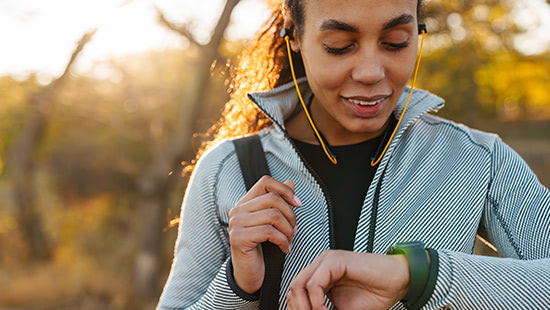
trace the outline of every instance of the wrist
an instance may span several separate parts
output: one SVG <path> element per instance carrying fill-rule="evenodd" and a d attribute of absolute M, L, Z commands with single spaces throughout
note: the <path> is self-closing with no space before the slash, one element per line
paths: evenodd
<path fill-rule="evenodd" d="M 395 268 L 397 276 L 396 283 L 400 283 L 399 284 L 397 291 L 396 301 L 402 300 L 406 296 L 410 289 L 410 279 L 409 264 L 407 259 L 405 255 L 399 254 L 389 256 L 396 262 L 395 266 L 400 266 Z"/>
<path fill-rule="evenodd" d="M 234 293 L 245 300 L 250 301 L 255 301 L 259 299 L 259 289 L 253 293 L 250 293 L 246 291 L 238 284 L 236 279 L 234 275 L 234 266 L 233 266 L 231 258 L 229 258 L 229 260 L 226 266 L 226 275 L 229 286 L 230 286 Z"/>
<path fill-rule="evenodd" d="M 247 279 L 239 276 L 239 275 L 246 274 L 250 272 L 249 270 L 242 270 L 237 266 L 233 266 L 233 276 L 235 283 L 241 290 L 247 294 L 256 295 L 254 294 L 259 294 L 259 290 L 261 289 L 261 279 L 258 281 L 253 281 L 257 279 Z"/>

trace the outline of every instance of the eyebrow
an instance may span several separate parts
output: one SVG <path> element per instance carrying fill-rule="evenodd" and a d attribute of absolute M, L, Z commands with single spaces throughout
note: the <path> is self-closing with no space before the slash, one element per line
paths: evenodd
<path fill-rule="evenodd" d="M 403 14 L 399 16 L 392 19 L 384 24 L 383 29 L 384 30 L 385 30 L 401 25 L 403 25 L 411 23 L 414 19 L 413 15 L 407 14 Z"/>
<path fill-rule="evenodd" d="M 333 30 L 337 30 L 341 31 L 358 33 L 359 31 L 358 29 L 353 26 L 350 25 L 333 19 L 331 19 L 324 21 L 320 26 L 320 30 L 322 31 Z"/>
<path fill-rule="evenodd" d="M 355 27 L 346 23 L 338 21 L 333 19 L 330 19 L 323 22 L 320 26 L 321 31 L 335 30 L 356 33 L 360 31 Z M 383 26 L 383 30 L 385 30 L 402 25 L 411 23 L 414 19 L 413 15 L 407 14 L 403 14 L 394 18 L 387 22 Z"/>

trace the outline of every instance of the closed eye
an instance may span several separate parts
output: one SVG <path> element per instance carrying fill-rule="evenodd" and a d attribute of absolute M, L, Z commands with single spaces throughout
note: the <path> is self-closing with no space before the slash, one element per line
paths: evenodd
<path fill-rule="evenodd" d="M 324 47 L 327 52 L 334 55 L 340 55 L 345 53 L 351 49 L 352 47 L 353 49 L 353 45 L 349 45 L 341 48 L 335 48 L 331 47 L 326 44 L 323 44 Z"/>
<path fill-rule="evenodd" d="M 409 46 L 409 42 L 407 39 L 407 41 L 400 43 L 383 43 L 383 45 L 385 45 L 389 51 L 397 52 Z"/>

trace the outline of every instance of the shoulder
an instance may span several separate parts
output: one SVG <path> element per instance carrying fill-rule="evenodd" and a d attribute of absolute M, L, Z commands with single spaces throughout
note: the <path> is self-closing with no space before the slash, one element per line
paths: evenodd
<path fill-rule="evenodd" d="M 230 175 L 241 174 L 236 150 L 234 141 L 242 138 L 245 136 L 239 136 L 231 138 L 225 139 L 218 142 L 207 149 L 197 162 L 193 174 L 210 175 L 216 175 L 220 176 L 230 174 Z M 271 150 L 278 140 L 281 140 L 284 136 L 280 129 L 271 126 L 254 134 L 260 137 L 260 140 L 265 151 Z"/>
<path fill-rule="evenodd" d="M 203 179 L 203 185 L 208 185 L 210 190 L 213 190 L 216 195 L 228 191 L 233 192 L 237 189 L 244 188 L 244 182 L 240 165 L 234 141 L 244 137 L 241 136 L 222 140 L 209 148 L 199 159 L 193 172 L 192 179 Z M 265 152 L 266 146 L 271 145 L 273 138 L 269 131 L 265 130 L 257 134 L 263 146 Z"/>
<path fill-rule="evenodd" d="M 235 148 L 232 140 L 225 139 L 218 142 L 206 150 L 197 162 L 195 169 L 196 173 L 204 171 L 210 171 L 210 173 L 214 172 L 220 169 L 227 160 L 231 157 L 235 157 L 236 155 Z"/>
<path fill-rule="evenodd" d="M 466 144 L 483 149 L 489 153 L 492 153 L 496 143 L 502 142 L 497 134 L 474 129 L 463 124 L 459 123 L 431 114 L 424 114 L 419 120 L 418 126 L 424 134 L 429 133 L 427 134 L 439 135 L 449 143 L 457 143 Z"/>
<path fill-rule="evenodd" d="M 238 162 L 234 141 L 245 136 L 239 136 L 233 138 L 221 140 L 206 150 L 197 162 L 195 170 L 217 171 L 221 169 L 229 162 Z M 265 149 L 266 144 L 270 145 L 273 143 L 274 135 L 274 131 L 280 132 L 279 131 L 270 127 L 257 133 Z"/>
<path fill-rule="evenodd" d="M 227 170 L 228 167 L 236 166 L 238 174 L 240 174 L 236 152 L 232 140 L 225 139 L 218 142 L 206 150 L 197 162 L 194 169 L 189 182 L 189 185 L 198 186 L 201 192 L 209 192 L 213 193 L 224 174 L 222 172 Z M 232 177 L 236 177 L 236 172 L 234 172 Z"/>

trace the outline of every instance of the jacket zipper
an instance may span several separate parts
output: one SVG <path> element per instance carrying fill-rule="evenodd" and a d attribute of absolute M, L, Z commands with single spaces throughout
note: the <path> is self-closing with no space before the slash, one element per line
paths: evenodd
<path fill-rule="evenodd" d="M 386 172 L 387 164 L 382 173 L 377 183 L 377 184 L 374 196 L 373 205 L 371 212 L 370 225 L 368 239 L 367 250 L 368 254 L 373 252 L 373 248 L 375 233 L 377 215 L 379 204 L 379 199 L 383 178 Z"/>
<path fill-rule="evenodd" d="M 336 249 L 336 242 L 334 234 L 335 229 L 334 226 L 334 207 L 333 209 L 331 198 L 329 194 L 328 190 L 317 173 L 313 169 L 303 156 L 299 151 L 294 143 L 287 133 L 283 130 L 285 138 L 289 141 L 291 145 L 302 161 L 308 170 L 312 175 L 321 188 L 322 191 L 327 204 L 328 209 L 329 229 L 329 240 L 331 249 Z"/>
<path fill-rule="evenodd" d="M 284 136 L 291 145 L 294 150 L 298 155 L 300 159 L 310 173 L 314 178 L 320 187 L 323 193 L 323 195 L 327 204 L 328 211 L 329 229 L 329 243 L 330 249 L 336 249 L 336 242 L 334 234 L 334 212 L 331 199 L 328 190 L 317 173 L 313 169 L 303 156 L 299 151 L 296 146 L 293 142 L 291 137 L 289 137 L 286 131 L 280 124 L 276 121 L 256 102 L 252 96 L 248 95 L 249 99 L 253 101 L 260 110 L 283 132 Z"/>

